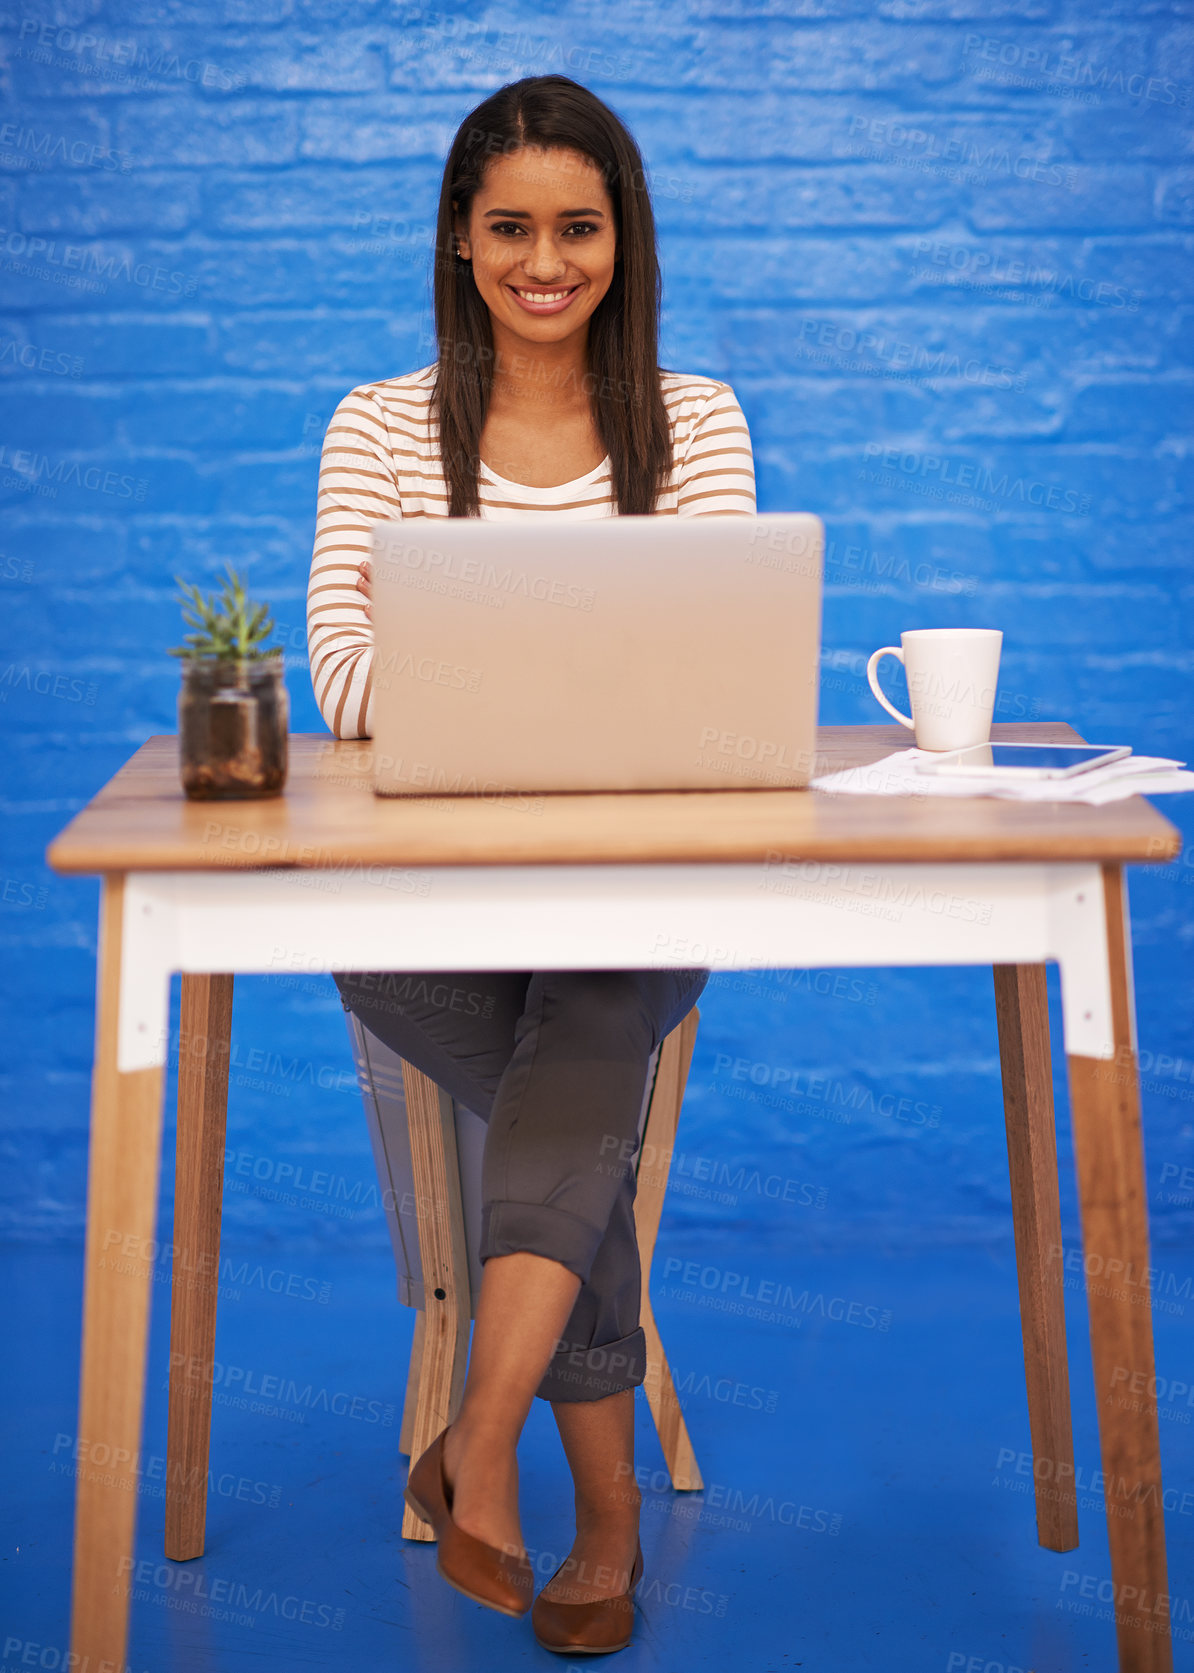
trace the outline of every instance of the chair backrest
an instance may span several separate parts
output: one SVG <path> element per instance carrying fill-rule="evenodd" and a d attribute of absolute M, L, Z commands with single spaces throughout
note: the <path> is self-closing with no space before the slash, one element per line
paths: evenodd
<path fill-rule="evenodd" d="M 353 1011 L 345 1013 L 397 1269 L 399 1299 L 405 1306 L 424 1307 L 422 1266 L 418 1240 L 412 1166 L 401 1057 L 367 1028 Z M 469 1270 L 470 1310 L 474 1313 L 483 1271 L 479 1251 L 481 1228 L 481 1166 L 486 1124 L 483 1118 L 451 1098 L 454 1123 Z M 659 1061 L 658 1048 L 650 1059 L 638 1129 L 641 1138 L 649 1109 Z M 641 1146 L 636 1159 L 636 1171 L 642 1155 Z"/>

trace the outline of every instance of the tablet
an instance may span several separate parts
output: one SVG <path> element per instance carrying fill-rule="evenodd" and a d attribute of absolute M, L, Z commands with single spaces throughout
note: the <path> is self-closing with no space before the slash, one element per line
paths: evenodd
<path fill-rule="evenodd" d="M 1068 744 L 1042 745 L 1023 743 L 989 743 L 944 753 L 934 759 L 922 759 L 915 762 L 916 771 L 925 773 L 972 776 L 1047 779 L 1067 778 L 1131 755 L 1131 746 L 1072 745 Z"/>

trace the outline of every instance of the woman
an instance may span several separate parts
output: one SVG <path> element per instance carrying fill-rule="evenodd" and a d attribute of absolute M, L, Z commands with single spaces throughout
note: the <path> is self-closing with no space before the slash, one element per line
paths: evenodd
<path fill-rule="evenodd" d="M 438 360 L 427 368 L 356 388 L 336 408 L 324 444 L 307 616 L 312 678 L 323 717 L 339 738 L 371 736 L 370 523 L 386 518 L 753 514 L 753 458 L 745 419 L 728 383 L 658 368 L 659 278 L 652 210 L 638 147 L 614 113 L 578 82 L 552 74 L 503 86 L 462 122 L 447 159 L 439 204 L 434 291 Z M 709 972 L 697 970 L 441 973 L 427 984 L 374 972 L 336 973 L 342 1000 L 376 1035 L 488 1121 L 483 1167 L 482 1279 L 465 1390 L 457 1418 L 409 1470 L 407 1498 L 436 1528 L 439 1573 L 476 1601 L 517 1616 L 532 1606 L 532 1578 L 518 1516 L 516 1446 L 534 1395 L 550 1400 L 575 1484 L 576 1535 L 570 1554 L 533 1603 L 532 1625 L 541 1645 L 565 1653 L 615 1650 L 629 1643 L 642 1560 L 633 1455 L 634 1392 L 646 1372 L 633 1207 L 638 1126 L 650 1054 L 697 1000 Z M 450 1008 L 406 996 L 438 984 L 473 996 Z"/>

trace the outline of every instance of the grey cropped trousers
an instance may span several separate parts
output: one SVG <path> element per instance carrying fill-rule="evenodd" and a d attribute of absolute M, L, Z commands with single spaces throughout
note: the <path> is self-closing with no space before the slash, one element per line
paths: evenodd
<path fill-rule="evenodd" d="M 560 1262 L 582 1281 L 575 1306 L 536 1394 L 552 1402 L 595 1400 L 639 1385 L 645 1377 L 645 1337 L 640 1325 L 641 1274 L 633 1212 L 639 1122 L 650 1055 L 694 1005 L 710 974 L 703 969 L 533 972 L 333 972 L 343 1005 L 372 1033 L 487 1122 L 482 1168 L 483 1205 L 480 1260 L 524 1250 Z"/>

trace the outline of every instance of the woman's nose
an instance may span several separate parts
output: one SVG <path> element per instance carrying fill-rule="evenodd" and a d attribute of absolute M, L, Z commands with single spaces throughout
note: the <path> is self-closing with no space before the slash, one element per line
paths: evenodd
<path fill-rule="evenodd" d="M 562 276 L 567 270 L 568 263 L 555 247 L 554 240 L 549 238 L 537 243 L 523 263 L 527 275 L 545 282 Z"/>

